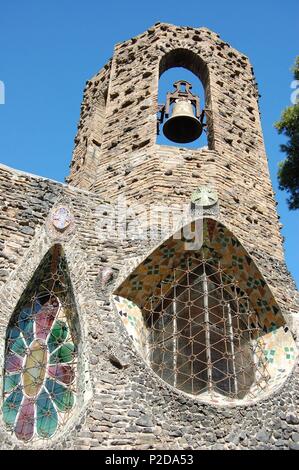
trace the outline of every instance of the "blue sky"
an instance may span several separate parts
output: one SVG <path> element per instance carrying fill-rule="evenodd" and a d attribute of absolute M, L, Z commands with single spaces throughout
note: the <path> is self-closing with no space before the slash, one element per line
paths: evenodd
<path fill-rule="evenodd" d="M 125 1 L 114 0 L 107 2 L 100 0 L 11 0 L 0 4 L 0 26 L 1 56 L 0 79 L 5 85 L 5 104 L 0 106 L 0 162 L 12 167 L 61 181 L 68 173 L 68 167 L 71 157 L 85 81 L 98 71 L 112 55 L 114 45 L 142 32 L 158 21 L 196 27 L 205 26 L 213 30 L 234 47 L 247 55 L 253 64 L 261 96 L 262 123 L 272 179 L 278 203 L 278 209 L 284 229 L 287 265 L 299 285 L 299 252 L 298 247 L 299 211 L 288 211 L 285 201 L 287 195 L 277 189 L 277 164 L 283 157 L 279 150 L 279 144 L 285 140 L 278 135 L 272 124 L 279 118 L 282 109 L 290 103 L 292 75 L 290 69 L 299 50 L 299 4 L 298 0 L 252 0 L 244 2 L 233 0 L 214 0 L 210 1 L 192 0 L 181 2 L 173 0 Z"/>

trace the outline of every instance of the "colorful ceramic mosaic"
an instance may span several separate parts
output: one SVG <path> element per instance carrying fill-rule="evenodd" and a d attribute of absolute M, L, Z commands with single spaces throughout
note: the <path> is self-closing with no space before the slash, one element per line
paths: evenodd
<path fill-rule="evenodd" d="M 147 341 L 147 329 L 144 321 L 142 312 L 138 306 L 132 302 L 119 296 L 114 296 L 114 301 L 118 312 L 125 326 L 130 337 L 134 343 L 136 348 L 141 355 L 145 358 L 146 357 Z"/>
<path fill-rule="evenodd" d="M 240 287 L 248 296 L 252 306 L 258 315 L 260 325 L 265 332 L 271 331 L 273 327 L 277 328 L 285 323 L 271 292 L 255 264 L 238 240 L 232 235 L 230 231 L 221 224 L 211 219 L 205 219 L 203 225 L 203 246 L 199 252 L 191 251 L 193 257 L 212 259 L 216 262 L 220 261 L 223 271 L 228 275 L 234 276 Z M 145 259 L 122 284 L 118 289 L 116 293 L 123 297 L 131 300 L 142 308 L 149 297 L 161 288 L 161 281 L 173 275 L 173 269 L 179 266 L 185 266 L 190 252 L 185 250 L 184 240 L 175 240 L 171 237 Z"/>
<path fill-rule="evenodd" d="M 292 370 L 297 356 L 297 349 L 291 333 L 282 327 L 281 327 L 263 335 L 258 341 L 265 357 L 268 363 L 268 370 L 271 378 L 268 384 L 269 389 L 275 389 L 283 384 L 284 381 Z"/>
<path fill-rule="evenodd" d="M 251 382 L 251 386 L 247 389 L 246 402 L 261 398 L 280 386 L 291 371 L 294 364 L 296 347 L 291 334 L 284 331 L 285 321 L 269 289 L 254 263 L 237 239 L 222 225 L 207 218 L 204 222 L 203 246 L 200 250 L 191 252 L 185 250 L 184 240 L 175 240 L 171 238 L 149 255 L 120 286 L 117 290 L 115 299 L 117 308 L 137 349 L 148 364 L 152 366 L 149 353 L 151 349 L 151 328 L 149 328 L 148 313 L 153 311 L 166 300 L 167 296 L 176 286 L 179 273 L 188 273 L 201 262 L 208 263 L 211 270 L 218 269 L 227 280 L 226 291 L 236 300 L 235 291 L 246 298 L 256 319 L 256 327 L 255 334 L 251 337 L 250 344 L 255 364 L 254 378 Z M 211 390 L 200 394 L 200 398 L 215 404 L 236 404 L 245 402 L 232 393 L 225 397 L 216 391 Z M 173 385 L 177 386 L 173 381 L 173 377 L 166 380 L 157 369 L 157 374 Z M 257 367 L 260 362 L 263 366 Z M 229 287 L 230 282 L 233 287 Z"/>
<path fill-rule="evenodd" d="M 7 331 L 5 360 L 4 383 L 3 418 L 8 428 L 12 430 L 18 439 L 27 442 L 35 438 L 50 438 L 65 423 L 74 407 L 76 396 L 75 384 L 77 349 L 77 334 L 75 328 L 75 308 L 67 273 L 67 267 L 60 249 L 57 245 L 47 256 L 40 266 L 22 297 L 13 316 Z"/>

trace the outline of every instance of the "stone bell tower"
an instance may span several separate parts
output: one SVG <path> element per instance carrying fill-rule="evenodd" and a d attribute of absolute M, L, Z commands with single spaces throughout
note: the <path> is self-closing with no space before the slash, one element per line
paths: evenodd
<path fill-rule="evenodd" d="M 145 32 L 115 47 L 112 59 L 86 84 L 69 177 L 63 184 L 0 166 L 1 224 L 0 255 L 0 345 L 1 393 L 0 444 L 3 448 L 146 449 L 299 449 L 299 414 L 297 347 L 299 308 L 298 292 L 285 264 L 283 244 L 260 122 L 257 86 L 249 60 L 210 30 L 158 23 Z M 205 101 L 203 106 L 187 81 L 178 80 L 162 104 L 158 102 L 159 77 L 174 66 L 188 69 L 204 85 Z M 184 208 L 166 230 L 164 218 L 152 219 L 152 210 Z M 169 137 L 167 145 L 157 144 L 158 131 Z M 184 144 L 194 139 L 198 142 L 198 148 L 190 148 Z M 202 146 L 201 131 L 207 132 L 207 145 Z M 200 243 L 190 244 L 190 236 L 199 236 Z"/>
<path fill-rule="evenodd" d="M 199 186 L 210 184 L 218 191 L 221 217 L 254 254 L 276 294 L 282 300 L 287 298 L 288 281 L 282 282 L 280 276 L 286 276 L 281 235 L 260 122 L 257 85 L 249 59 L 220 38 L 217 34 L 205 28 L 178 27 L 163 23 L 159 23 L 144 33 L 125 42 L 116 45 L 112 59 L 99 73 L 86 83 L 80 119 L 68 181 L 70 185 L 90 190 L 106 200 L 116 200 L 119 195 L 125 195 L 128 201 L 137 201 L 145 205 L 154 204 L 162 200 L 166 204 L 175 204 L 189 201 L 192 194 Z M 159 76 L 172 67 L 183 67 L 193 72 L 202 82 L 205 92 L 205 116 L 209 148 L 188 149 L 156 144 Z M 287 313 L 289 313 L 289 296 Z"/>

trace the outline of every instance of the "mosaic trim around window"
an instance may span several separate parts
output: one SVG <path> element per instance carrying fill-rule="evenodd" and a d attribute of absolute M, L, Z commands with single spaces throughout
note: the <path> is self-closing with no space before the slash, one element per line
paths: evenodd
<path fill-rule="evenodd" d="M 285 322 L 271 293 L 255 265 L 241 245 L 226 228 L 212 220 L 204 220 L 204 241 L 202 249 L 196 252 L 185 252 L 181 241 L 170 239 L 153 252 L 121 285 L 115 293 L 114 300 L 117 309 L 137 350 L 158 375 L 176 388 L 183 389 L 174 378 L 174 371 L 168 367 L 168 377 L 161 374 L 161 364 L 163 370 L 163 359 L 157 362 L 152 360 L 154 349 L 159 349 L 160 357 L 168 351 L 165 345 L 167 317 L 167 311 L 160 306 L 164 303 L 170 305 L 174 297 L 172 293 L 178 279 L 184 272 L 186 288 L 186 277 L 192 268 L 190 263 L 197 267 L 203 260 L 210 265 L 208 269 L 214 277 L 217 269 L 223 279 L 218 284 L 217 289 L 221 294 L 234 299 L 233 304 L 238 299 L 239 306 L 244 307 L 244 302 L 248 305 L 247 313 L 253 320 L 249 329 L 243 328 L 233 332 L 232 344 L 243 336 L 250 340 L 251 364 L 254 369 L 254 377 L 246 387 L 239 387 L 241 393 L 235 393 L 231 384 L 238 374 L 234 373 L 232 365 L 226 368 L 226 390 L 217 390 L 217 386 L 211 387 L 209 391 L 192 389 L 192 381 L 184 391 L 214 404 L 228 404 L 249 403 L 264 397 L 281 386 L 293 368 L 297 352 L 295 343 L 290 332 L 284 329 Z M 222 324 L 222 334 L 225 338 L 229 335 L 228 315 L 214 317 L 212 329 Z M 156 328 L 155 335 L 160 337 L 161 342 L 152 340 L 153 329 L 148 327 L 154 315 L 159 318 L 163 328 Z M 233 352 L 227 340 L 221 342 L 223 347 L 219 348 L 220 340 L 215 348 L 227 354 Z M 172 360 L 170 350 L 174 343 L 174 336 L 170 334 L 168 352 L 170 363 Z M 173 328 L 173 308 L 168 314 L 168 328 Z M 199 322 L 197 335 L 203 335 L 204 322 Z M 199 342 L 204 351 L 203 336 Z M 179 320 L 183 326 L 187 318 Z M 220 358 L 214 353 L 217 362 Z M 236 327 L 237 314 L 234 320 Z M 193 289 L 189 284 L 189 292 Z M 208 367 L 201 367 L 207 371 Z M 159 314 L 164 310 L 164 315 Z M 230 360 L 228 355 L 225 360 Z"/>
<path fill-rule="evenodd" d="M 203 243 L 202 250 L 206 259 L 215 259 L 215 263 L 220 261 L 224 272 L 235 277 L 238 282 L 240 289 L 246 293 L 254 309 L 258 315 L 260 324 L 265 333 L 280 326 L 283 326 L 285 322 L 269 288 L 256 267 L 253 261 L 241 244 L 228 229 L 220 223 L 210 219 L 204 219 L 203 226 Z M 141 307 L 146 303 L 148 297 L 154 294 L 153 289 L 159 292 L 161 280 L 167 289 L 166 280 L 171 285 L 173 269 L 185 263 L 190 254 L 185 248 L 185 244 L 183 240 L 170 238 L 150 254 L 119 287 L 115 293 L 134 302 Z M 192 256 L 202 256 L 199 252 L 193 251 Z"/>
<path fill-rule="evenodd" d="M 3 419 L 8 429 L 21 441 L 28 442 L 34 439 L 48 439 L 55 435 L 64 425 L 69 418 L 74 408 L 76 400 L 76 390 L 77 350 L 79 334 L 77 314 L 66 262 L 60 245 L 55 245 L 46 255 L 20 299 L 7 329 L 4 374 L 3 405 Z"/>

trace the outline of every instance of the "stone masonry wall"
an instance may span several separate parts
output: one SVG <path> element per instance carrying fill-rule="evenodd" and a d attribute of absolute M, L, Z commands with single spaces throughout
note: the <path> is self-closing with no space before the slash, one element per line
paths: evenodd
<path fill-rule="evenodd" d="M 119 279 L 131 272 L 138 261 L 148 255 L 153 246 L 130 240 L 121 240 L 116 236 L 102 237 L 109 222 L 110 213 L 103 201 L 94 194 L 10 169 L 1 166 L 0 179 L 0 189 L 5 198 L 1 203 L 1 239 L 5 263 L 0 294 L 1 315 L 0 328 L 1 350 L 1 372 L 3 368 L 3 358 L 5 331 L 11 314 L 21 294 L 48 248 L 60 240 L 50 236 L 45 227 L 47 216 L 53 205 L 62 202 L 70 207 L 75 217 L 75 231 L 61 241 L 68 261 L 75 296 L 79 310 L 84 342 L 82 367 L 85 379 L 80 382 L 80 396 L 75 414 L 66 427 L 64 432 L 51 440 L 36 444 L 23 444 L 5 431 L 1 420 L 0 438 L 1 448 L 109 449 L 198 449 L 248 449 L 252 448 L 265 449 L 299 449 L 299 421 L 298 417 L 299 391 L 298 374 L 294 373 L 281 390 L 266 400 L 251 406 L 232 408 L 217 408 L 205 405 L 169 386 L 153 373 L 135 350 L 122 322 L 111 301 L 111 296 Z M 105 265 L 113 270 L 114 277 L 107 286 L 102 286 L 98 275 Z"/>
<path fill-rule="evenodd" d="M 82 331 L 82 351 L 79 359 L 78 398 L 75 413 L 62 432 L 50 440 L 33 444 L 23 444 L 6 431 L 1 416 L 0 421 L 0 444 L 1 448 L 114 449 L 150 448 L 155 449 L 278 449 L 299 449 L 299 385 L 297 368 L 281 389 L 267 399 L 254 405 L 231 408 L 215 408 L 180 392 L 161 380 L 145 363 L 134 347 L 112 301 L 112 295 L 120 281 L 126 278 L 134 269 L 164 239 L 160 231 L 156 240 L 121 238 L 117 230 L 123 213 L 117 198 L 125 198 L 132 211 L 128 223 L 135 222 L 155 204 L 176 205 L 189 203 L 192 192 L 200 185 L 213 185 L 218 192 L 220 212 L 218 219 L 237 237 L 254 261 L 267 282 L 295 335 L 299 308 L 297 291 L 285 264 L 282 241 L 260 124 L 256 85 L 248 59 L 206 28 L 177 27 L 159 23 L 144 33 L 116 46 L 112 60 L 86 85 L 68 185 L 59 183 L 0 166 L 0 310 L 0 367 L 2 380 L 6 328 L 17 302 L 47 250 L 55 243 L 61 243 L 67 259 Z M 176 65 L 188 67 L 201 79 L 206 91 L 209 148 L 191 149 L 156 145 L 156 118 L 159 74 Z M 52 208 L 61 203 L 68 206 L 74 215 L 74 231 L 63 237 L 48 231 L 49 215 Z M 105 267 L 112 271 L 112 278 L 106 286 L 100 277 Z M 145 234 L 150 228 L 150 222 L 141 227 Z"/>
<path fill-rule="evenodd" d="M 86 82 L 81 110 L 80 120 L 77 134 L 75 138 L 75 147 L 70 167 L 70 174 L 67 181 L 73 185 L 78 186 L 84 189 L 88 189 L 94 178 L 95 163 L 99 160 L 102 141 L 102 134 L 105 121 L 106 103 L 108 91 L 111 64 L 109 62 L 96 76 Z"/>
<path fill-rule="evenodd" d="M 126 198 L 128 204 L 138 203 L 146 207 L 163 203 L 169 206 L 188 203 L 192 193 L 199 185 L 210 184 L 218 191 L 222 218 L 250 250 L 254 250 L 258 265 L 264 265 L 264 274 L 274 291 L 281 299 L 290 297 L 285 295 L 286 286 L 282 286 L 277 271 L 285 270 L 282 240 L 273 191 L 271 184 L 260 122 L 258 103 L 258 94 L 253 71 L 248 58 L 206 28 L 177 27 L 169 24 L 159 23 L 144 33 L 116 46 L 111 64 L 108 94 L 104 121 L 93 120 L 103 132 L 101 146 L 92 161 L 91 172 L 97 176 L 89 179 L 89 188 L 107 200 L 115 200 L 120 196 Z M 209 147 L 196 150 L 190 149 L 156 145 L 156 122 L 159 75 L 172 66 L 183 66 L 188 68 L 200 78 L 205 88 Z M 78 172 L 74 170 L 70 181 L 80 187 L 87 187 L 85 174 L 79 166 Z M 84 102 L 89 102 L 103 85 L 92 80 L 93 86 L 86 90 Z M 85 125 L 81 117 L 80 126 Z"/>

